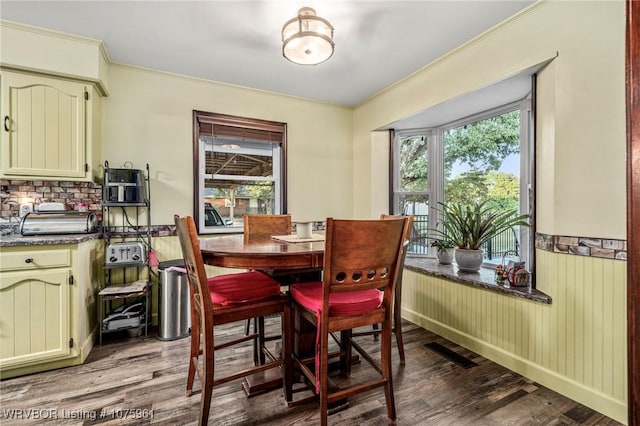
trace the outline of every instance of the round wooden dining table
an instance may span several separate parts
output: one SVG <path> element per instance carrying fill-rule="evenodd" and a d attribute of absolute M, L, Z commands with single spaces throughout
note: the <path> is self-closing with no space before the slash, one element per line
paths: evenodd
<path fill-rule="evenodd" d="M 319 269 L 323 267 L 324 247 L 324 241 L 295 242 L 295 238 L 291 238 L 292 242 L 281 241 L 270 237 L 256 237 L 248 239 L 241 234 L 236 234 L 200 239 L 200 245 L 204 263 L 209 265 L 232 268 L 239 268 L 263 270 L 283 270 L 290 271 Z"/>

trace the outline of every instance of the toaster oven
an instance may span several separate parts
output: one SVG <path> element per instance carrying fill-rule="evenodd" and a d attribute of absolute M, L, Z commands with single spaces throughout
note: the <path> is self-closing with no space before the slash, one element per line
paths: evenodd
<path fill-rule="evenodd" d="M 110 265 L 129 264 L 133 263 L 138 264 L 142 264 L 146 263 L 146 250 L 144 244 L 141 242 L 118 242 L 107 245 L 105 254 L 106 264 Z"/>
<path fill-rule="evenodd" d="M 103 188 L 103 200 L 108 203 L 126 203 L 139 204 L 145 202 L 144 171 L 137 169 L 111 168 L 105 169 L 105 178 Z"/>

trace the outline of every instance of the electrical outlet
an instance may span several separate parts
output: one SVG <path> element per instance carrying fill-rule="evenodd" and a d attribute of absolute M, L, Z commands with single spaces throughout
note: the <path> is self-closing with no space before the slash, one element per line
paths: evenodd
<path fill-rule="evenodd" d="M 33 203 L 24 203 L 20 204 L 19 212 L 19 216 L 22 217 L 29 213 L 33 212 Z"/>

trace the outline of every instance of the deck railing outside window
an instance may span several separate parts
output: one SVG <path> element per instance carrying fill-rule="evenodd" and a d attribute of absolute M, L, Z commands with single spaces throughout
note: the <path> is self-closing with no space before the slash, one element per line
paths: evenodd
<path fill-rule="evenodd" d="M 485 260 L 491 263 L 499 262 L 506 251 L 514 250 L 519 253 L 519 245 L 517 237 L 517 229 L 513 229 L 506 230 L 487 242 L 482 247 L 485 252 Z M 409 254 L 422 255 L 430 254 L 430 241 L 428 238 L 428 215 L 414 215 L 414 222 L 412 236 L 409 248 Z"/>

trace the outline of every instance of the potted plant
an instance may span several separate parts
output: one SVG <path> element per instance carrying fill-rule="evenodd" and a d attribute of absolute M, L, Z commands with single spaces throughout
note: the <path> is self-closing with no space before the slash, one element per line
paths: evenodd
<path fill-rule="evenodd" d="M 455 259 L 459 269 L 465 271 L 478 271 L 482 264 L 484 254 L 482 248 L 483 244 L 503 232 L 516 226 L 530 226 L 527 222 L 529 215 L 525 214 L 518 215 L 517 209 L 508 209 L 500 211 L 495 211 L 485 202 L 466 205 L 458 203 L 438 203 L 442 208 L 434 208 L 442 214 L 442 220 L 438 223 L 443 227 L 431 230 L 437 238 L 451 241 L 455 247 Z"/>
<path fill-rule="evenodd" d="M 448 239 L 442 238 L 440 239 L 433 239 L 430 246 L 436 248 L 436 255 L 440 264 L 448 265 L 452 263 L 454 258 L 454 243 Z"/>

